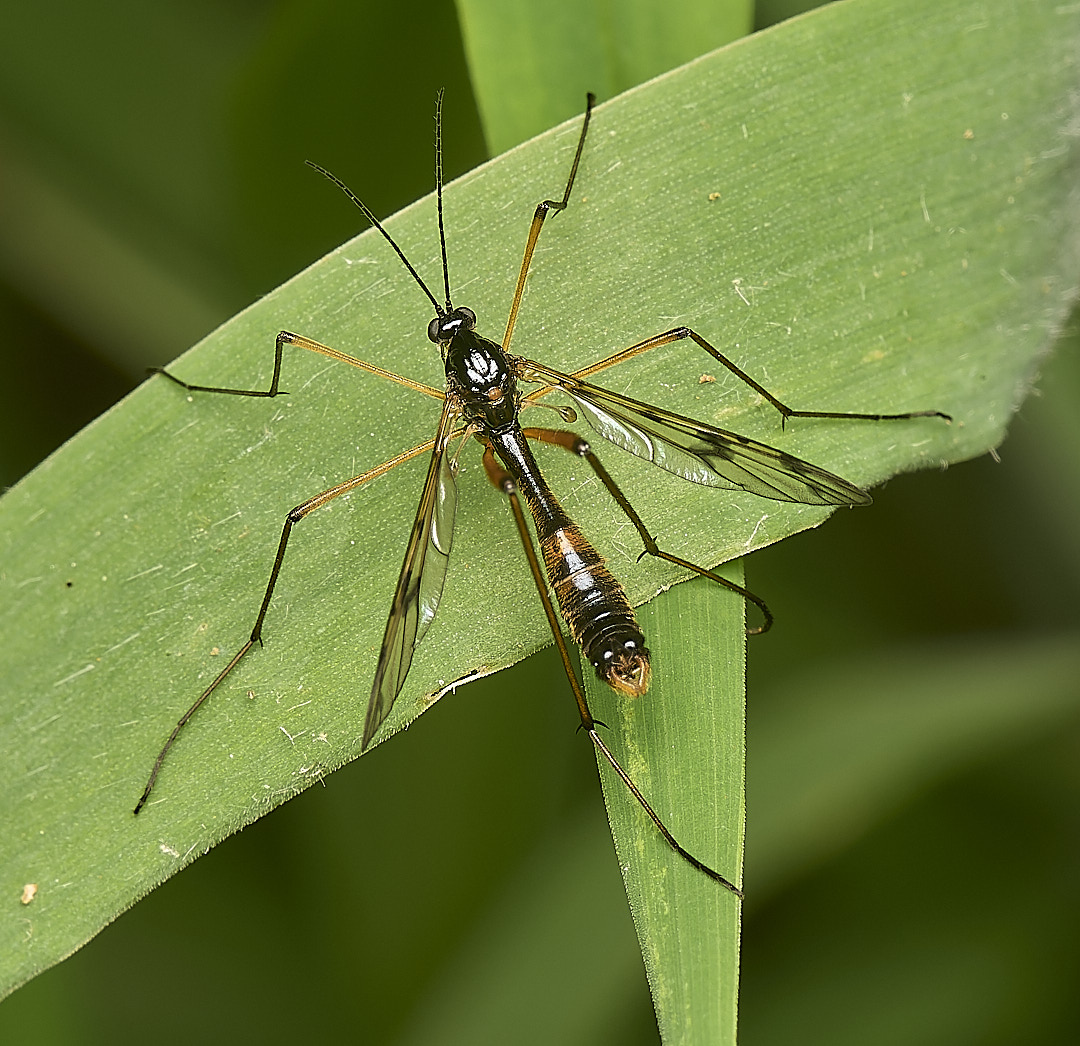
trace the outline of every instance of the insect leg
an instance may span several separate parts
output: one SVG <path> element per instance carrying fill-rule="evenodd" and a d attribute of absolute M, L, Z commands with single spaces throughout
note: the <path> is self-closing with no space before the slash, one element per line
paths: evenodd
<path fill-rule="evenodd" d="M 579 165 L 595 100 L 595 96 L 590 92 L 587 96 L 587 103 L 581 131 L 568 179 L 562 199 L 558 201 L 546 200 L 537 205 L 529 232 L 517 283 L 512 301 L 502 345 L 503 351 L 508 351 L 521 301 L 525 283 L 537 241 L 544 222 L 550 212 L 557 212 L 566 209 Z"/>
<path fill-rule="evenodd" d="M 497 461 L 491 447 L 486 446 L 483 461 L 489 479 L 508 499 L 538 593 L 566 674 L 578 706 L 582 724 L 598 752 L 603 756 L 631 793 L 668 844 L 676 853 L 694 867 L 741 899 L 744 895 L 739 888 L 685 849 L 676 839 L 599 735 L 596 726 L 603 725 L 592 717 L 583 689 L 573 669 L 556 611 L 547 590 L 547 580 L 540 564 L 517 492 L 515 481 Z"/>
<path fill-rule="evenodd" d="M 773 615 L 764 601 L 753 593 L 716 573 L 665 551 L 660 548 L 623 492 L 591 449 L 589 442 L 572 431 L 541 428 L 529 428 L 524 430 L 526 437 L 558 446 L 586 460 L 637 531 L 645 547 L 642 555 L 647 554 L 693 571 L 698 574 L 722 585 L 758 607 L 764 618 L 762 624 L 746 630 L 748 635 L 762 634 L 770 629 L 773 623 Z"/>
<path fill-rule="evenodd" d="M 792 417 L 883 421 L 904 420 L 922 417 L 939 417 L 951 423 L 951 415 L 935 410 L 916 411 L 888 414 L 798 410 L 788 407 L 727 357 L 689 327 L 682 326 L 654 336 L 618 352 L 583 369 L 573 373 L 573 378 L 584 379 L 600 371 L 619 364 L 650 350 L 682 339 L 691 339 L 730 372 L 768 401 L 781 414 L 783 422 Z"/>
<path fill-rule="evenodd" d="M 136 815 L 141 811 L 151 793 L 164 760 L 185 725 L 231 672 L 255 643 L 262 643 L 262 628 L 281 569 L 290 535 L 294 526 L 312 512 L 338 497 L 389 471 L 398 465 L 431 449 L 435 440 L 430 440 L 406 451 L 370 470 L 324 491 L 292 509 L 286 516 L 274 561 L 260 608 L 249 638 L 230 661 L 179 720 L 159 753 L 147 782 L 134 810 Z"/>
<path fill-rule="evenodd" d="M 151 368 L 150 372 L 160 374 L 189 391 L 217 393 L 253 397 L 271 398 L 286 392 L 279 389 L 279 383 L 284 346 L 289 345 L 299 347 L 321 354 L 440 400 L 445 398 L 444 392 L 422 383 L 414 381 L 343 353 L 301 335 L 286 331 L 280 331 L 276 339 L 274 367 L 270 388 L 266 390 L 250 390 L 205 386 L 187 383 L 163 368 Z"/>

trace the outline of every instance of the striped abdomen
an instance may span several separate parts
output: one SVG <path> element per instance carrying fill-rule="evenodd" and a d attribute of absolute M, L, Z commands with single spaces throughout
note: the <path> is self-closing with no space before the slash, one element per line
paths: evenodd
<path fill-rule="evenodd" d="M 493 447 L 516 481 L 533 517 L 548 577 L 560 609 L 572 635 L 601 679 L 618 691 L 632 697 L 644 693 L 649 683 L 649 651 L 623 588 L 607 568 L 605 562 L 566 513 L 545 482 L 520 429 L 516 426 L 509 432 L 492 436 Z"/>
<path fill-rule="evenodd" d="M 568 520 L 544 534 L 538 524 L 542 552 L 550 581 L 563 615 L 573 636 L 601 679 L 618 691 L 631 696 L 644 694 L 649 682 L 649 655 L 643 635 L 622 587 L 606 567 L 604 559 L 590 544 L 576 525 Z"/>

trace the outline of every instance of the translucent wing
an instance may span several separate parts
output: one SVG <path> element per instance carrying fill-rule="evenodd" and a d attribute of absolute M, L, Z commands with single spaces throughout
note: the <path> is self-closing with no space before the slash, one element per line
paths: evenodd
<path fill-rule="evenodd" d="M 455 412 L 448 400 L 441 415 L 429 468 L 392 603 L 366 714 L 362 746 L 366 747 L 388 714 L 405 681 L 415 651 L 435 616 L 443 589 L 452 544 L 457 494 L 453 463 L 446 453 Z"/>
<path fill-rule="evenodd" d="M 812 505 L 863 505 L 871 502 L 869 494 L 845 480 L 800 458 L 733 432 L 726 431 L 607 390 L 530 361 L 524 363 L 526 373 L 565 391 L 576 403 L 594 429 L 616 445 L 680 477 L 699 484 L 727 488 L 739 488 L 769 499 Z"/>

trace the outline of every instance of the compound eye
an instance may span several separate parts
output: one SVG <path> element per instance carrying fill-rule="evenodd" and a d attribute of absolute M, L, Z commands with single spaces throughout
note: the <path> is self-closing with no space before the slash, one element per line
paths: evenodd
<path fill-rule="evenodd" d="M 429 340 L 434 343 L 438 343 L 440 330 L 442 321 L 441 317 L 437 316 L 430 321 L 428 326 L 427 333 Z"/>
<path fill-rule="evenodd" d="M 456 310 L 464 321 L 467 328 L 471 330 L 475 328 L 476 322 L 476 316 L 474 312 L 467 307 L 460 307 Z"/>

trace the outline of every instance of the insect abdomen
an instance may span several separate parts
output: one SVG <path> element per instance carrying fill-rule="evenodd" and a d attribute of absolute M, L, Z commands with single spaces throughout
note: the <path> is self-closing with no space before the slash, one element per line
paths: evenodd
<path fill-rule="evenodd" d="M 648 689 L 650 669 L 644 638 L 622 586 L 607 569 L 604 560 L 570 518 L 544 480 L 522 430 L 516 424 L 489 434 L 491 446 L 517 485 L 531 510 L 548 577 L 562 614 L 574 638 L 602 680 L 616 690 L 631 697 L 641 695 Z"/>
<path fill-rule="evenodd" d="M 575 640 L 597 672 L 598 676 L 616 690 L 629 696 L 639 696 L 648 688 L 650 667 L 644 637 L 622 587 L 606 567 L 604 560 L 572 522 L 567 520 L 548 528 L 543 528 L 538 535 L 549 578 L 561 611 Z"/>

